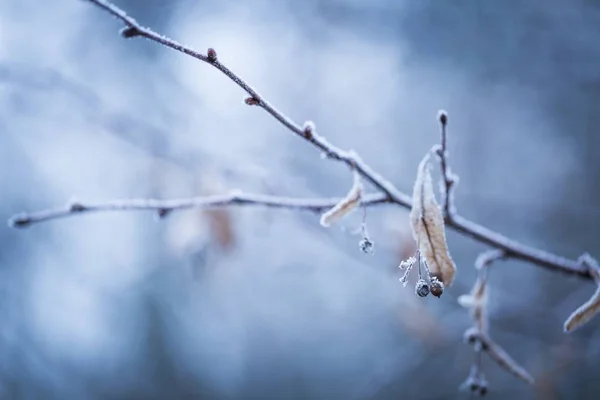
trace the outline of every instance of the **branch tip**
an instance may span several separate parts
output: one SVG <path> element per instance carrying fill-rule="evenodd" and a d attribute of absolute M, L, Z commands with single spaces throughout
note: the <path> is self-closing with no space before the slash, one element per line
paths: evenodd
<path fill-rule="evenodd" d="M 446 111 L 442 109 L 438 111 L 438 119 L 441 125 L 445 127 L 447 124 L 448 119 L 448 115 Z"/>
<path fill-rule="evenodd" d="M 31 221 L 27 214 L 20 214 L 14 216 L 8 220 L 8 226 L 13 229 L 24 228 L 30 225 Z"/>

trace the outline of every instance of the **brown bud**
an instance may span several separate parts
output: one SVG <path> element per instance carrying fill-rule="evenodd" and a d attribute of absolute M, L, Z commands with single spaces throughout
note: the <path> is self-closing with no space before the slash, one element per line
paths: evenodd
<path fill-rule="evenodd" d="M 159 208 L 157 211 L 157 216 L 160 218 L 164 218 L 169 214 L 171 210 L 164 208 Z"/>
<path fill-rule="evenodd" d="M 440 123 L 444 126 L 447 124 L 448 118 L 447 112 L 444 110 L 440 110 L 438 113 L 438 119 Z"/>
<path fill-rule="evenodd" d="M 313 136 L 313 131 L 315 130 L 315 126 L 313 122 L 311 121 L 306 121 L 304 124 L 303 129 L 304 135 L 307 139 L 311 139 Z"/>
<path fill-rule="evenodd" d="M 118 33 L 124 38 L 130 38 L 141 35 L 141 33 L 138 28 L 132 26 L 128 26 L 123 28 Z"/>
<path fill-rule="evenodd" d="M 248 105 L 257 105 L 259 104 L 259 100 L 253 97 L 248 97 L 245 99 L 245 103 Z"/>
<path fill-rule="evenodd" d="M 85 206 L 77 202 L 73 202 L 69 204 L 69 210 L 74 213 L 77 212 L 81 212 L 85 210 Z"/>
<path fill-rule="evenodd" d="M 209 61 L 213 62 L 217 60 L 217 55 L 216 51 L 212 48 L 208 48 L 207 52 L 207 56 Z"/>

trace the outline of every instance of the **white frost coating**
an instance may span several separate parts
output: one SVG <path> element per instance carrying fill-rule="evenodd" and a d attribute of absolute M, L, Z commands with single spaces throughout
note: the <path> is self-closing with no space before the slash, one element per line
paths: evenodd
<path fill-rule="evenodd" d="M 324 227 L 328 227 L 337 222 L 342 218 L 357 208 L 360 203 L 362 194 L 362 185 L 359 173 L 355 170 L 353 170 L 353 186 L 345 197 L 331 209 L 321 215 L 320 224 Z"/>
<path fill-rule="evenodd" d="M 413 193 L 413 203 L 410 215 L 410 221 L 414 238 L 417 244 L 418 249 L 429 267 L 432 276 L 437 277 L 447 288 L 452 283 L 456 271 L 456 267 L 448 251 L 446 241 L 443 215 L 436 201 L 429 167 L 430 153 L 428 152 L 419 165 Z"/>
<path fill-rule="evenodd" d="M 303 126 L 303 130 L 306 132 L 310 132 L 313 133 L 316 129 L 314 122 L 309 120 L 310 121 L 306 121 Z"/>

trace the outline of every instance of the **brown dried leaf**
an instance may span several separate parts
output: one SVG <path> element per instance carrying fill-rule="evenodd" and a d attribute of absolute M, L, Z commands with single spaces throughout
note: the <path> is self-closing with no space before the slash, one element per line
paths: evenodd
<path fill-rule="evenodd" d="M 229 210 L 221 208 L 222 209 L 216 209 L 206 210 L 205 214 L 209 220 L 210 228 L 213 238 L 222 250 L 231 250 L 234 246 L 236 237 L 231 218 L 231 215 Z"/>
<path fill-rule="evenodd" d="M 353 170 L 353 185 L 349 192 L 342 200 L 329 210 L 321 215 L 320 224 L 325 227 L 328 227 L 337 222 L 342 218 L 357 208 L 360 204 L 362 192 L 362 186 L 359 173 L 355 170 Z"/>
<path fill-rule="evenodd" d="M 231 213 L 231 209 L 223 208 L 216 208 L 203 210 L 204 217 L 208 220 L 211 236 L 211 240 L 224 251 L 230 250 L 235 246 L 236 234 Z M 222 177 L 217 171 L 205 171 L 201 177 L 198 184 L 201 193 L 205 195 L 213 195 L 225 193 L 225 183 Z"/>
<path fill-rule="evenodd" d="M 413 193 L 413 203 L 410 215 L 410 220 L 414 238 L 421 254 L 425 259 L 432 275 L 436 277 L 447 287 L 452 283 L 456 271 L 456 267 L 448 251 L 446 241 L 443 215 L 436 201 L 429 166 L 430 153 L 428 153 L 420 163 Z"/>

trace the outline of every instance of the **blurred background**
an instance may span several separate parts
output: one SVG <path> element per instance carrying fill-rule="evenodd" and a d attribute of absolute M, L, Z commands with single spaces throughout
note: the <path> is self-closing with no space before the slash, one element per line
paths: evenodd
<path fill-rule="evenodd" d="M 312 213 L 256 208 L 176 212 L 160 222 L 149 211 L 87 215 L 36 225 L 24 230 L 0 228 L 0 399 L 457 399 L 469 397 L 458 389 L 468 374 L 474 354 L 461 340 L 471 321 L 455 299 L 470 288 L 475 278 L 473 261 L 485 247 L 450 231 L 449 247 L 459 269 L 456 282 L 440 299 L 415 297 L 413 287 L 400 285 L 398 263 L 414 251 L 406 210 L 385 205 L 368 211 L 368 228 L 376 249 L 372 256 L 358 250 L 360 214 L 326 230 Z M 452 170 L 461 177 L 455 198 L 462 215 L 528 244 L 575 259 L 585 250 L 600 258 L 599 167 L 597 109 L 600 99 L 600 3 L 584 0 L 485 2 L 472 1 L 262 0 L 123 0 L 114 2 L 143 23 L 203 52 L 213 46 L 220 60 L 259 90 L 267 99 L 299 123 L 313 119 L 319 132 L 344 149 L 359 149 L 364 160 L 410 194 L 419 160 L 439 138 L 436 114 L 441 107 L 449 112 L 449 147 Z M 120 23 L 86 1 L 3 0 L 0 6 L 0 216 L 5 221 L 14 213 L 63 205 L 69 200 L 102 201 L 117 198 L 167 198 L 220 193 L 231 189 L 290 196 L 342 196 L 352 181 L 346 167 L 320 158 L 316 150 L 292 135 L 262 110 L 244 105 L 245 93 L 212 67 L 145 40 L 119 38 Z M 571 335 L 562 334 L 563 320 L 594 292 L 592 283 L 511 260 L 494 266 L 490 275 L 490 334 L 534 376 L 537 384 L 529 388 L 484 357 L 490 399 L 591 399 L 600 388 L 600 319 Z"/>

